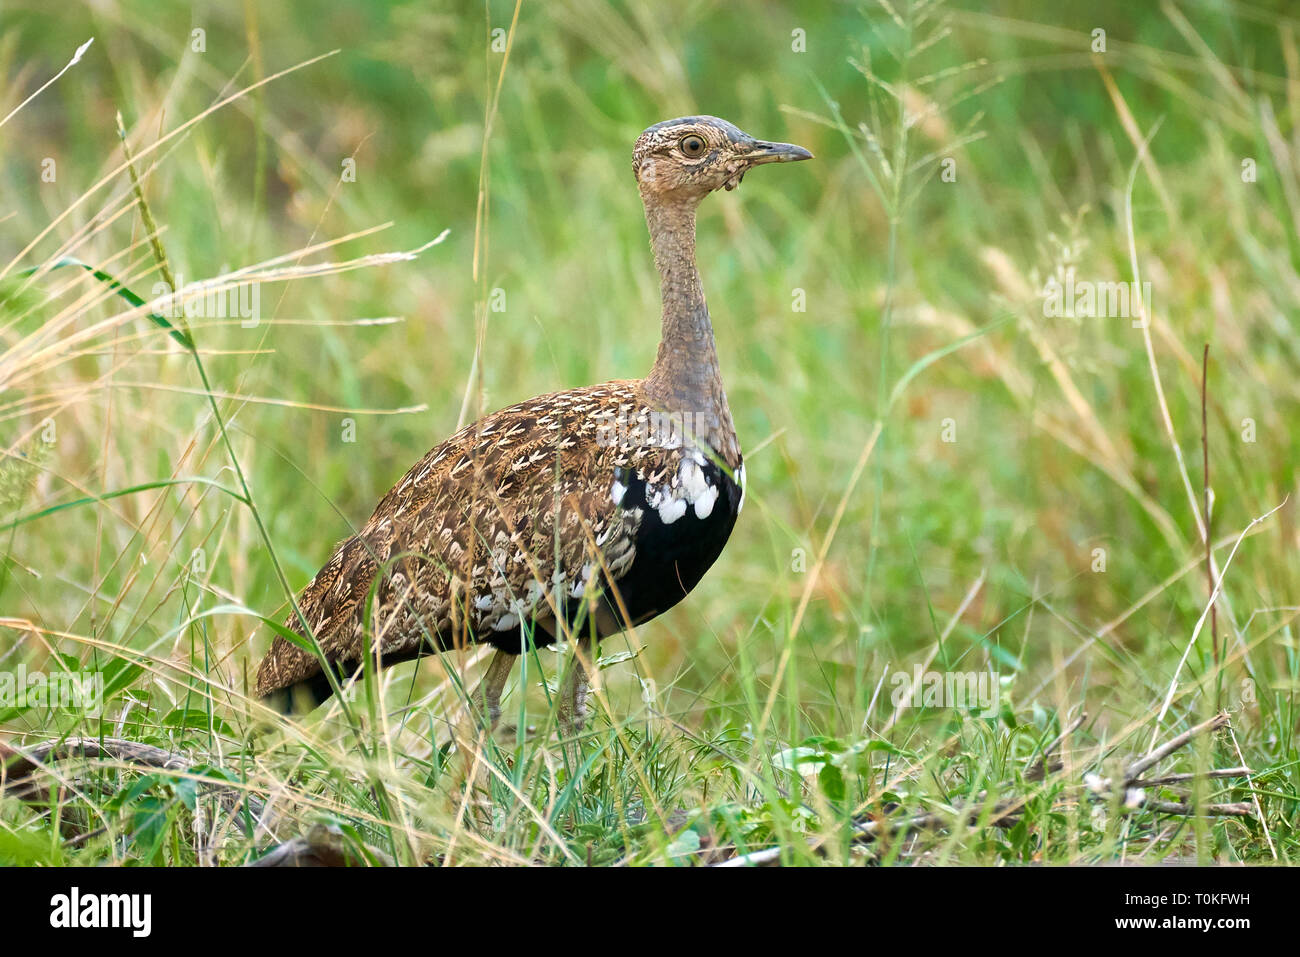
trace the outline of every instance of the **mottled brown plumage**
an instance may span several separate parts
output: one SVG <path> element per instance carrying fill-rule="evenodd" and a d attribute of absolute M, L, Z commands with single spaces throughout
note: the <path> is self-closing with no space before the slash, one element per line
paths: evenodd
<path fill-rule="evenodd" d="M 516 627 L 521 619 L 534 619 L 548 630 L 563 604 L 575 604 L 591 586 L 574 595 L 577 582 L 618 580 L 634 558 L 633 541 L 642 516 L 617 508 L 610 493 L 617 469 L 629 469 L 655 487 L 680 485 L 682 446 L 690 437 L 670 434 L 675 422 L 656 415 L 652 430 L 661 436 L 653 444 L 634 441 L 652 431 L 651 412 L 640 382 L 622 381 L 541 396 L 491 414 L 436 446 L 391 489 L 357 535 L 343 543 L 303 593 L 298 603 L 328 659 L 359 661 L 369 593 L 379 566 L 388 566 L 369 611 L 373 633 L 384 656 L 404 659 L 435 635 L 445 647 Z M 280 637 L 259 670 L 258 693 L 263 695 L 311 677 L 321 669 L 315 656 Z M 723 461 L 733 472 L 741 466 L 738 458 Z M 735 444 L 729 421 L 724 444 Z M 285 625 L 300 631 L 295 615 Z"/>
<path fill-rule="evenodd" d="M 655 125 L 642 134 L 634 149 L 634 168 L 643 199 L 663 298 L 662 340 L 654 368 L 645 380 L 621 381 L 544 395 L 488 415 L 432 449 L 386 494 L 360 532 L 343 542 L 297 602 L 326 659 L 346 678 L 360 666 L 366 643 L 386 663 L 486 640 L 508 655 L 565 637 L 600 638 L 666 610 L 689 591 L 722 549 L 743 500 L 743 465 L 718 367 L 709 317 L 695 262 L 695 210 L 701 198 L 717 188 L 732 189 L 753 164 L 810 157 L 800 147 L 756 141 L 724 121 L 709 117 L 689 117 Z M 258 669 L 257 691 L 262 697 L 307 683 L 322 689 L 319 657 L 278 636 Z M 492 719 L 509 666 L 496 663 L 490 668 L 486 699 Z M 582 675 L 569 690 L 569 719 L 581 723 L 586 687 Z M 296 614 L 285 625 L 304 635 Z"/>

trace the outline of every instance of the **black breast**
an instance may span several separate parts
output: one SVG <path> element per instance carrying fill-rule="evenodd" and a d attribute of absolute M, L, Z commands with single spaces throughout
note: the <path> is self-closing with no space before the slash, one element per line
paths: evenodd
<path fill-rule="evenodd" d="M 640 510 L 642 514 L 634 545 L 634 559 L 623 575 L 597 599 L 604 607 L 596 617 L 600 639 L 651 619 L 675 606 L 692 590 L 718 558 L 730 536 L 740 510 L 743 492 L 732 476 L 708 459 L 699 467 L 707 490 L 718 492 L 710 508 L 697 509 L 694 503 L 666 507 L 661 486 L 658 497 L 643 477 L 624 469 L 617 470 L 611 480 L 625 489 L 618 504 L 621 510 Z M 557 642 L 556 628 L 535 622 L 516 631 L 486 633 L 478 638 L 508 652 L 517 654 L 521 645 L 543 647 Z M 590 627 L 589 603 L 566 599 L 559 610 L 569 633 L 577 634 Z M 743 468 L 735 470 L 743 483 Z"/>
<path fill-rule="evenodd" d="M 636 536 L 634 561 L 615 585 L 633 625 L 644 622 L 672 608 L 689 593 L 718 558 L 731 534 L 739 512 L 742 491 L 733 478 L 711 460 L 701 467 L 708 484 L 718 490 L 718 496 L 707 516 L 701 519 L 692 505 L 670 522 L 665 521 L 661 510 L 649 507 L 645 480 L 632 476 L 621 504 L 622 509 L 641 508 L 644 514 Z M 624 621 L 613 594 L 604 597 L 616 621 Z"/>

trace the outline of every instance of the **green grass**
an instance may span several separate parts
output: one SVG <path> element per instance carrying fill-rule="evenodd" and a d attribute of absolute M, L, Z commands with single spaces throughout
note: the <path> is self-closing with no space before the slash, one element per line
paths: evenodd
<path fill-rule="evenodd" d="M 102 716 L 51 706 L 0 707 L 0 743 L 26 748 L 65 737 L 120 737 L 186 754 L 188 771 L 109 761 L 60 762 L 39 799 L 0 798 L 0 863 L 240 863 L 323 823 L 370 862 L 704 864 L 774 847 L 784 863 L 1286 862 L 1297 859 L 1300 535 L 1296 521 L 1300 255 L 1300 23 L 1250 4 L 1101 5 L 1050 15 L 1037 3 L 785 6 L 677 3 L 657 22 L 631 4 L 569 0 L 456 14 L 413 3 L 329 8 L 298 2 L 196 13 L 179 3 L 87 7 L 81 24 L 21 0 L 0 14 L 0 119 L 55 74 L 91 34 L 86 56 L 0 128 L 0 671 L 101 671 L 107 692 Z M 411 463 L 466 419 L 541 392 L 646 373 L 657 345 L 658 287 L 630 166 L 631 142 L 652 121 L 699 110 L 813 150 L 817 162 L 758 171 L 702 207 L 698 251 L 748 475 L 748 504 L 727 552 L 686 603 L 603 647 L 600 691 L 577 766 L 567 764 L 549 704 L 562 658 L 542 650 L 514 672 L 503 729 L 476 754 L 487 793 L 466 797 L 464 762 L 447 744 L 465 659 L 429 659 L 379 675 L 382 691 L 289 723 L 247 699 L 256 663 L 301 587 Z M 163 256 L 180 283 L 254 267 L 261 322 L 188 316 L 194 351 L 83 270 L 23 271 L 72 255 L 153 299 Z M 1083 786 L 1224 709 L 1232 729 L 1202 734 L 1147 775 L 1198 774 L 1198 779 L 1148 788 L 1150 800 L 1250 805 L 1250 817 L 1166 814 Z M 1067 270 L 1084 282 L 1150 281 L 1149 321 L 1045 315 L 1039 291 Z M 892 694 L 914 670 L 995 675 L 996 708 L 895 707 Z M 1211 622 L 1205 562 L 1201 360 L 1210 345 L 1205 409 L 1217 606 Z M 1030 774 L 1044 747 L 1067 728 L 1060 771 Z M 141 188 L 135 193 L 116 127 L 120 109 Z M 1209 780 L 1206 770 L 1246 765 L 1251 775 Z M 490 48 L 494 28 L 509 36 L 509 57 Z"/>

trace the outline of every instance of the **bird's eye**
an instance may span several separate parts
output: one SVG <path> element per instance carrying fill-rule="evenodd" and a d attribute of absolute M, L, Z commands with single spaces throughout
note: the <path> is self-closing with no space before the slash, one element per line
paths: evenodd
<path fill-rule="evenodd" d="M 691 134 L 682 138 L 679 145 L 681 150 L 687 157 L 696 158 L 704 154 L 706 146 L 704 139 L 698 135 Z"/>

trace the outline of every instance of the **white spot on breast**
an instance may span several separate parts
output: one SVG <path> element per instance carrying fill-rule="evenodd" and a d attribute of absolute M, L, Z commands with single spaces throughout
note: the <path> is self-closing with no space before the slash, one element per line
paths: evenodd
<path fill-rule="evenodd" d="M 683 461 L 679 471 L 679 478 L 684 496 L 690 502 L 694 502 L 704 495 L 710 487 L 706 475 L 697 462 L 689 457 Z"/>
<path fill-rule="evenodd" d="M 570 591 L 571 596 L 577 598 L 581 598 L 585 592 L 586 584 L 590 581 L 594 569 L 592 564 L 589 562 L 583 564 L 580 570 L 579 579 L 571 586 Z"/>
<path fill-rule="evenodd" d="M 706 519 L 711 513 L 719 493 L 717 488 L 713 486 L 708 486 L 707 491 L 695 500 L 694 505 L 695 515 L 700 519 Z"/>
<path fill-rule="evenodd" d="M 508 631 L 518 626 L 519 622 L 519 615 L 512 613 L 506 613 L 497 619 L 492 625 L 493 630 L 498 631 Z"/>
<path fill-rule="evenodd" d="M 736 473 L 736 479 L 741 491 L 740 500 L 737 509 L 738 514 L 743 508 L 745 497 L 745 488 L 746 484 L 745 477 L 745 468 L 742 463 Z"/>
<path fill-rule="evenodd" d="M 627 489 L 621 482 L 615 480 L 611 488 L 611 500 L 616 506 L 620 505 Z"/>
<path fill-rule="evenodd" d="M 661 521 L 666 525 L 671 524 L 680 518 L 685 514 L 687 507 L 687 503 L 685 499 L 670 499 L 659 506 L 658 511 Z"/>

